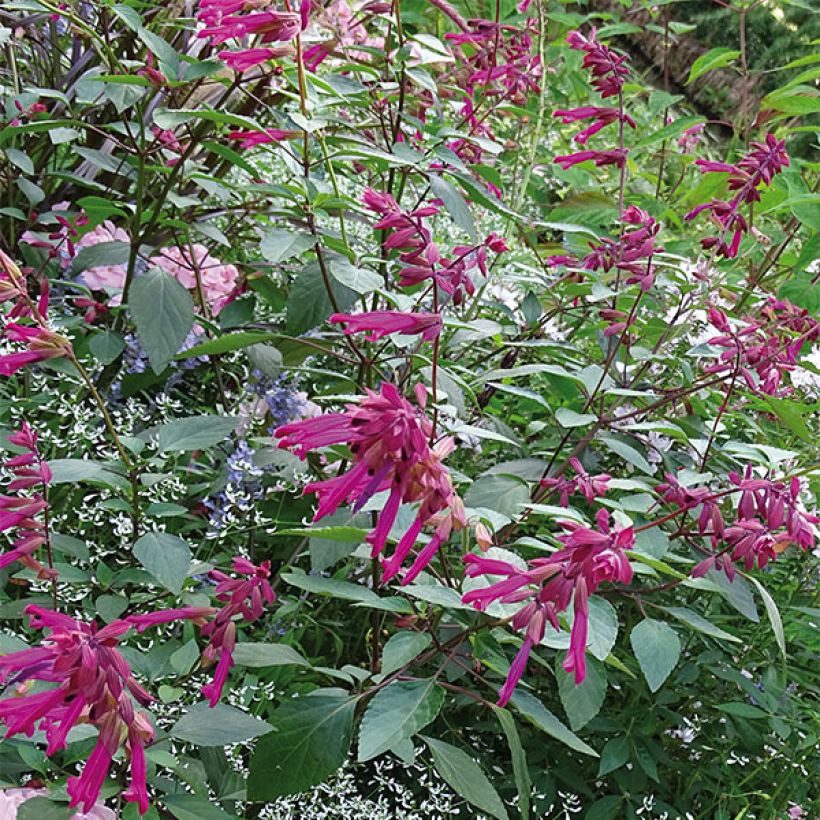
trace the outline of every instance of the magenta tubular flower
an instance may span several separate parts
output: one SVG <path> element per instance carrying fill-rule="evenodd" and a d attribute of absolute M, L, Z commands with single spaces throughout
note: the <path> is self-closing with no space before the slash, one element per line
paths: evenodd
<path fill-rule="evenodd" d="M 192 607 L 164 610 L 129 617 L 126 621 L 140 632 L 157 625 L 188 619 L 200 626 L 200 633 L 208 639 L 208 644 L 202 654 L 202 665 L 206 666 L 216 663 L 214 679 L 202 688 L 202 693 L 213 707 L 219 702 L 230 670 L 234 664 L 232 656 L 236 641 L 236 618 L 242 618 L 249 624 L 259 619 L 263 614 L 266 606 L 271 606 L 275 601 L 275 594 L 270 584 L 270 561 L 264 561 L 258 566 L 241 557 L 234 557 L 232 561 L 233 569 L 241 577 L 234 577 L 215 569 L 208 574 L 216 583 L 215 596 L 222 606 L 218 608 L 208 607 Z"/>
<path fill-rule="evenodd" d="M 34 680 L 57 685 L 51 689 L 37 694 L 7 697 L 0 702 L 0 720 L 6 724 L 6 737 L 21 733 L 31 736 L 38 725 L 45 732 L 48 743 L 46 754 L 50 756 L 65 747 L 68 731 L 79 722 L 93 724 L 99 731 L 97 743 L 80 776 L 68 778 L 69 807 L 79 806 L 88 813 L 97 801 L 101 788 L 124 733 L 127 738 L 126 748 L 132 760 L 132 790 L 124 796 L 137 803 L 141 814 L 147 810 L 147 800 L 141 797 L 145 792 L 145 771 L 141 747 L 153 740 L 153 731 L 147 720 L 135 710 L 133 700 L 145 707 L 153 699 L 133 678 L 128 664 L 117 648 L 119 639 L 131 627 L 127 621 L 117 620 L 103 627 L 78 621 L 65 615 L 35 606 L 28 606 L 26 610 L 33 628 L 50 630 L 40 645 L 0 656 L 0 682 L 7 683 Z"/>
<path fill-rule="evenodd" d="M 629 58 L 625 55 L 620 54 L 595 39 L 596 31 L 593 27 L 588 38 L 577 31 L 570 32 L 567 36 L 567 43 L 572 49 L 585 52 L 583 66 L 590 70 L 593 77 L 592 84 L 599 92 L 603 98 L 619 95 L 629 71 L 625 64 Z"/>
<path fill-rule="evenodd" d="M 422 340 L 431 341 L 440 335 L 443 324 L 441 313 L 406 313 L 398 311 L 374 311 L 359 314 L 333 314 L 328 320 L 332 323 L 338 323 L 346 325 L 344 332 L 348 334 L 371 331 L 365 338 L 369 341 L 376 341 L 389 334 L 398 333 L 409 335 L 421 334 Z"/>
<path fill-rule="evenodd" d="M 573 602 L 574 616 L 569 650 L 564 663 L 565 670 L 574 674 L 577 685 L 584 680 L 586 672 L 585 656 L 588 625 L 588 599 L 603 582 L 631 583 L 632 570 L 625 553 L 635 545 L 633 529 L 610 525 L 608 511 L 601 509 L 596 516 L 597 529 L 593 530 L 575 522 L 558 522 L 568 532 L 558 537 L 565 547 L 547 558 L 532 559 L 525 571 L 507 562 L 472 554 L 465 556 L 466 574 L 470 577 L 481 575 L 501 576 L 502 580 L 483 588 L 471 590 L 462 596 L 462 601 L 484 611 L 494 600 L 506 604 L 528 601 L 513 618 L 513 628 L 526 631 L 525 644 L 514 661 L 499 700 L 499 705 L 506 703 L 522 673 L 531 647 L 542 641 L 547 621 L 559 630 L 557 613 L 564 611 Z"/>
<path fill-rule="evenodd" d="M 47 541 L 48 534 L 45 524 L 36 518 L 49 507 L 44 495 L 47 486 L 52 480 L 52 471 L 38 453 L 36 432 L 24 421 L 19 431 L 7 437 L 11 444 L 24 448 L 26 452 L 6 460 L 3 465 L 15 476 L 6 489 L 12 494 L 35 487 L 41 488 L 42 493 L 36 493 L 29 497 L 10 495 L 0 496 L 0 532 L 15 529 L 15 538 L 12 549 L 0 555 L 0 569 L 17 561 L 38 573 L 40 578 L 55 578 L 57 573 L 52 569 L 45 567 L 34 558 L 34 552 Z"/>
<path fill-rule="evenodd" d="M 585 144 L 589 138 L 611 123 L 621 120 L 632 128 L 636 127 L 634 120 L 630 116 L 620 112 L 617 108 L 590 106 L 584 106 L 573 109 L 565 110 L 557 110 L 553 113 L 553 117 L 559 117 L 563 123 L 568 124 L 589 119 L 593 120 L 592 124 L 575 135 L 574 140 L 580 144 Z"/>
<path fill-rule="evenodd" d="M 452 527 L 466 524 L 460 501 L 455 493 L 448 473 L 441 463 L 454 446 L 451 439 L 440 440 L 433 449 L 428 445 L 433 427 L 423 411 L 427 393 L 418 385 L 415 393 L 420 409 L 411 405 L 392 384 L 383 383 L 378 394 L 368 389 L 358 404 L 349 404 L 345 411 L 302 420 L 278 428 L 274 434 L 280 439 L 279 446 L 291 450 L 304 460 L 309 451 L 337 444 L 348 444 L 352 455 L 352 467 L 345 473 L 307 485 L 304 493 L 316 493 L 320 501 L 313 521 L 333 513 L 343 504 L 350 504 L 356 512 L 378 492 L 389 490 L 389 495 L 374 528 L 367 537 L 374 557 L 382 553 L 401 504 L 419 502 L 419 510 L 415 520 L 399 541 L 392 557 L 386 561 L 383 582 L 393 577 L 411 551 L 423 527 L 428 523 L 435 524 L 437 528 L 430 545 L 419 556 L 404 579 L 405 584 L 420 572 L 450 533 Z M 435 517 L 449 508 L 452 515 L 441 520 Z"/>
<path fill-rule="evenodd" d="M 275 143 L 297 138 L 302 135 L 302 131 L 270 128 L 263 131 L 242 131 L 238 130 L 229 132 L 228 137 L 240 142 L 240 147 L 245 149 L 265 144 Z"/>
<path fill-rule="evenodd" d="M 232 69 L 238 73 L 242 73 L 256 66 L 274 59 L 293 54 L 293 49 L 289 46 L 281 46 L 277 47 L 262 47 L 245 49 L 237 51 L 224 50 L 219 52 L 217 56 L 221 59 Z"/>
<path fill-rule="evenodd" d="M 685 216 L 685 220 L 691 220 L 706 210 L 722 230 L 718 236 L 707 237 L 700 241 L 705 249 L 715 248 L 718 256 L 732 258 L 737 255 L 742 237 L 750 231 L 750 223 L 738 211 L 743 204 L 751 205 L 760 200 L 759 185 L 770 185 L 775 175 L 790 165 L 790 161 L 785 146 L 785 140 L 778 140 L 769 132 L 763 142 L 752 142 L 750 152 L 735 165 L 707 160 L 697 160 L 696 164 L 703 173 L 725 173 L 730 174 L 727 183 L 729 190 L 737 192 L 730 202 L 717 199 L 698 206 Z M 731 242 L 726 241 L 731 234 Z"/>
<path fill-rule="evenodd" d="M 603 151 L 589 150 L 580 151 L 569 155 L 556 156 L 553 161 L 561 166 L 563 170 L 567 170 L 575 165 L 588 161 L 594 161 L 595 167 L 600 167 L 613 164 L 620 168 L 626 163 L 626 152 L 619 149 L 612 149 Z"/>
<path fill-rule="evenodd" d="M 43 327 L 22 325 L 10 321 L 5 328 L 5 336 L 11 341 L 18 342 L 26 345 L 27 350 L 15 353 L 0 355 L 0 375 L 5 376 L 13 375 L 21 369 L 38 362 L 67 355 L 71 348 L 70 343 L 67 339 Z"/>

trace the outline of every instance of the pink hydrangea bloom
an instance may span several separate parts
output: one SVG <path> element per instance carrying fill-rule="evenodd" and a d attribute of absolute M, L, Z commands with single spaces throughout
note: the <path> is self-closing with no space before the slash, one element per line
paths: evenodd
<path fill-rule="evenodd" d="M 109 296 L 109 304 L 113 306 L 120 304 L 127 271 L 127 266 L 123 264 L 96 266 L 83 271 L 79 280 L 87 287 L 93 290 L 106 292 Z M 76 244 L 77 251 L 103 243 L 119 242 L 129 244 L 131 239 L 125 230 L 115 225 L 110 220 L 106 220 L 82 236 Z"/>
<path fill-rule="evenodd" d="M 192 249 L 175 247 L 165 248 L 149 259 L 149 264 L 157 266 L 176 278 L 184 287 L 197 293 L 197 270 L 201 281 L 203 294 L 212 315 L 216 316 L 236 296 L 238 285 L 239 273 L 235 265 L 223 263 L 210 255 L 206 247 L 200 244 L 193 244 Z"/>
<path fill-rule="evenodd" d="M 45 796 L 49 794 L 47 789 L 25 787 L 0 790 L 0 820 L 15 820 L 18 816 L 18 811 L 21 805 L 34 797 Z M 72 813 L 70 820 L 117 820 L 117 816 L 114 811 L 108 808 L 101 803 L 96 803 L 89 811 Z"/>

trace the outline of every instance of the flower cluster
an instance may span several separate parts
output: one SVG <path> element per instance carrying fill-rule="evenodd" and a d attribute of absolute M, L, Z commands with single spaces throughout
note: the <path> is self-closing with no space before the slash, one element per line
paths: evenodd
<path fill-rule="evenodd" d="M 499 576 L 503 579 L 484 587 L 470 590 L 462 596 L 464 603 L 470 603 L 480 610 L 484 610 L 495 600 L 503 604 L 527 602 L 515 615 L 512 621 L 514 628 L 525 631 L 525 639 L 511 666 L 505 683 L 499 694 L 498 704 L 502 706 L 508 702 L 524 670 L 532 648 L 543 639 L 547 622 L 559 630 L 558 614 L 568 608 L 572 602 L 574 615 L 568 652 L 563 667 L 569 673 L 574 673 L 576 685 L 586 677 L 586 650 L 589 610 L 588 599 L 604 581 L 630 583 L 633 573 L 626 554 L 634 545 L 633 528 L 611 523 L 609 513 L 601 508 L 596 515 L 596 530 L 571 521 L 558 522 L 566 532 L 558 537 L 565 547 L 548 557 L 533 559 L 524 570 L 508 562 L 473 554 L 465 556 L 467 576 L 474 577 L 481 575 Z"/>
<path fill-rule="evenodd" d="M 262 46 L 237 50 L 222 50 L 217 55 L 236 71 L 241 72 L 272 59 L 292 54 L 290 43 L 307 27 L 310 0 L 301 0 L 299 12 L 275 10 L 273 0 L 200 0 L 197 20 L 205 26 L 197 35 L 208 40 L 214 45 L 220 45 L 230 41 L 259 35 Z"/>
<path fill-rule="evenodd" d="M 234 557 L 232 561 L 233 571 L 244 577 L 234 578 L 218 570 L 212 570 L 208 576 L 216 582 L 215 597 L 224 605 L 220 608 L 204 607 L 186 607 L 179 609 L 161 610 L 141 615 L 130 616 L 127 620 L 140 633 L 153 626 L 180 620 L 190 620 L 199 625 L 201 634 L 210 640 L 201 657 L 203 668 L 216 663 L 213 681 L 202 688 L 202 693 L 209 701 L 211 707 L 215 706 L 221 698 L 228 674 L 233 665 L 233 652 L 236 641 L 236 619 L 241 618 L 251 624 L 263 615 L 265 604 L 272 605 L 275 600 L 275 594 L 270 584 L 270 561 L 262 561 L 258 567 L 243 557 Z"/>
<path fill-rule="evenodd" d="M 436 525 L 435 533 L 403 577 L 403 583 L 410 583 L 430 561 L 441 544 L 448 538 L 453 527 L 466 524 L 461 501 L 453 489 L 449 474 L 441 462 L 452 451 L 453 439 L 446 438 L 430 446 L 432 424 L 423 412 L 427 397 L 424 388 L 417 385 L 416 396 L 420 410 L 409 403 L 393 384 L 383 383 L 379 393 L 369 390 L 359 403 L 348 405 L 345 412 L 331 413 L 285 425 L 276 431 L 280 447 L 292 450 L 303 460 L 310 451 L 336 444 L 348 444 L 352 457 L 352 469 L 333 478 L 311 483 L 305 489 L 305 493 L 316 493 L 319 500 L 314 522 L 333 513 L 344 503 L 352 504 L 354 512 L 360 510 L 377 492 L 390 491 L 375 527 L 367 536 L 374 558 L 382 553 L 401 504 L 419 502 L 419 508 L 414 522 L 399 540 L 394 553 L 385 563 L 384 582 L 396 575 L 426 524 Z"/>
<path fill-rule="evenodd" d="M 752 142 L 750 152 L 736 164 L 732 164 L 698 159 L 695 163 L 703 173 L 728 173 L 727 188 L 737 192 L 730 201 L 715 199 L 697 206 L 684 217 L 690 221 L 703 212 L 707 212 L 720 231 L 718 235 L 704 238 L 701 243 L 704 249 L 714 249 L 718 256 L 732 258 L 737 255 L 742 237 L 751 230 L 751 206 L 761 198 L 759 188 L 761 184 L 770 185 L 775 175 L 791 164 L 785 148 L 785 140 L 778 140 L 769 132 L 763 142 Z M 744 203 L 750 205 L 750 215 L 748 220 L 739 212 Z"/>
<path fill-rule="evenodd" d="M 651 215 L 636 206 L 630 205 L 623 212 L 621 218 L 623 229 L 617 239 L 605 238 L 598 242 L 589 242 L 590 253 L 581 260 L 569 255 L 552 256 L 547 259 L 549 265 L 567 267 L 577 276 L 583 276 L 583 271 L 602 271 L 606 273 L 615 272 L 616 283 L 622 280 L 627 284 L 638 284 L 644 293 L 653 286 L 655 275 L 655 268 L 652 262 L 654 255 L 664 249 L 656 244 L 661 225 Z M 626 331 L 636 317 L 614 308 L 605 308 L 600 311 L 600 317 L 609 323 L 603 334 L 608 336 Z"/>
<path fill-rule="evenodd" d="M 533 53 L 534 21 L 528 20 L 524 29 L 484 19 L 473 19 L 468 21 L 468 31 L 445 34 L 445 39 L 454 46 L 454 55 L 464 77 L 459 84 L 473 98 L 477 88 L 481 88 L 485 95 L 500 96 L 514 103 L 524 105 L 529 93 L 538 93 L 540 89 L 539 82 L 542 72 L 540 57 Z"/>
<path fill-rule="evenodd" d="M 727 492 L 715 493 L 704 487 L 684 487 L 671 472 L 666 475 L 667 480 L 656 488 L 663 500 L 683 511 L 699 511 L 696 521 L 698 532 L 712 541 L 713 553 L 694 567 L 691 574 L 700 578 L 712 569 L 722 570 L 731 580 L 735 574 L 734 562 L 742 561 L 746 569 L 762 568 L 792 543 L 804 550 L 813 548 L 817 535 L 815 524 L 820 523 L 819 517 L 804 510 L 800 502 L 801 482 L 796 477 L 787 482 L 755 477 L 748 466 L 742 476 L 734 471 L 728 475 L 732 488 L 728 492 L 740 492 L 735 521 L 727 525 L 719 505 L 720 500 Z M 721 541 L 725 542 L 726 548 L 720 549 Z"/>
<path fill-rule="evenodd" d="M 368 208 L 382 217 L 372 226 L 377 230 L 391 231 L 382 244 L 385 250 L 400 250 L 399 259 L 403 266 L 400 271 L 400 286 L 409 287 L 431 278 L 443 292 L 451 295 L 455 304 L 461 304 L 466 294 L 471 295 L 476 291 L 470 275 L 471 270 L 477 269 L 483 276 L 487 276 L 487 249 L 499 254 L 507 250 L 504 241 L 494 233 L 488 235 L 483 243 L 475 246 L 457 246 L 453 249 L 454 257 L 450 259 L 442 256 L 424 220 L 439 213 L 438 205 L 430 204 L 410 211 L 402 210 L 392 195 L 367 189 L 362 200 Z"/>
<path fill-rule="evenodd" d="M 22 271 L 6 254 L 0 251 L 0 302 L 15 302 L 6 318 L 31 318 L 36 324 L 23 324 L 7 320 L 2 334 L 7 340 L 24 345 L 24 350 L 0 355 L 0 375 L 9 376 L 34 363 L 68 355 L 71 351 L 71 345 L 68 339 L 52 331 L 47 327 L 46 318 L 48 308 L 49 290 L 47 281 L 42 279 L 39 298 L 36 304 L 28 296 L 28 284 Z"/>
<path fill-rule="evenodd" d="M 4 465 L 15 476 L 6 489 L 14 495 L 0 495 L 0 531 L 14 531 L 16 536 L 11 550 L 0 554 L 0 569 L 17 561 L 38 573 L 41 578 L 56 577 L 56 571 L 45 567 L 33 557 L 38 548 L 48 541 L 48 530 L 44 521 L 38 520 L 38 516 L 48 510 L 48 503 L 44 495 L 46 487 L 52 481 L 52 471 L 39 454 L 37 443 L 37 434 L 24 420 L 19 431 L 8 436 L 8 441 L 26 451 L 5 461 Z M 36 487 L 40 489 L 31 496 L 18 495 L 19 491 L 32 489 Z"/>
<path fill-rule="evenodd" d="M 30 604 L 26 609 L 32 628 L 50 630 L 40 645 L 0 656 L 0 682 L 17 685 L 15 694 L 0 701 L 0 718 L 6 726 L 6 737 L 21 733 L 31 736 L 38 727 L 45 732 L 48 743 L 46 752 L 49 756 L 66 747 L 68 732 L 77 724 L 90 724 L 99 730 L 97 742 L 79 777 L 68 777 L 70 807 L 81 806 L 87 813 L 95 805 L 117 750 L 123 745 L 130 760 L 131 786 L 122 794 L 126 801 L 135 802 L 141 815 L 148 810 L 144 746 L 152 741 L 154 732 L 146 713 L 135 708 L 134 701 L 146 707 L 153 699 L 133 678 L 129 665 L 117 648 L 120 639 L 130 628 L 130 622 L 118 619 L 102 627 Z M 56 685 L 44 691 L 29 694 L 31 680 Z"/>
<path fill-rule="evenodd" d="M 618 97 L 618 107 L 598 106 L 583 106 L 572 109 L 559 109 L 553 114 L 566 124 L 590 120 L 590 124 L 575 135 L 574 140 L 584 146 L 589 138 L 610 124 L 617 122 L 622 130 L 625 124 L 635 129 L 635 121 L 623 111 L 622 88 L 629 71 L 626 65 L 627 57 L 618 53 L 596 40 L 594 28 L 587 39 L 578 31 L 569 32 L 567 42 L 572 49 L 584 52 L 583 66 L 591 72 L 593 86 L 603 98 Z M 553 161 L 566 170 L 582 162 L 593 161 L 596 166 L 615 165 L 621 169 L 626 163 L 627 151 L 623 148 L 622 141 L 618 149 L 598 150 L 589 149 L 555 157 Z"/>
<path fill-rule="evenodd" d="M 568 507 L 570 497 L 578 491 L 591 503 L 606 494 L 611 477 L 609 474 L 601 474 L 594 476 L 590 476 L 576 457 L 572 457 L 569 461 L 570 465 L 575 472 L 575 476 L 568 478 L 563 475 L 541 479 L 540 483 L 543 488 L 559 493 L 559 502 L 561 506 Z"/>
<path fill-rule="evenodd" d="M 788 393 L 791 389 L 783 385 L 783 376 L 794 369 L 803 348 L 807 342 L 812 343 L 820 339 L 820 322 L 812 318 L 806 310 L 797 308 L 786 300 L 770 299 L 763 308 L 759 318 L 747 318 L 741 327 L 734 329 L 726 315 L 715 307 L 709 307 L 708 319 L 721 335 L 710 338 L 707 343 L 723 349 L 718 361 L 704 368 L 709 373 L 729 372 L 737 368 L 751 391 L 777 396 Z"/>

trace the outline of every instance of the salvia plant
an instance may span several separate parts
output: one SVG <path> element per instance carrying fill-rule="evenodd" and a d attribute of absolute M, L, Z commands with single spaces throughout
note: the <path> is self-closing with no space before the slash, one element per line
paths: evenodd
<path fill-rule="evenodd" d="M 820 280 L 817 41 L 794 22 L 811 3 L 721 0 L 720 46 L 698 41 L 680 3 L 447 0 L 102 0 L 8 0 L 0 10 L 0 421 L 3 447 L 0 498 L 0 818 L 232 818 L 816 818 L 818 743 Z M 748 15 L 777 27 L 789 60 L 776 68 L 746 27 Z"/>

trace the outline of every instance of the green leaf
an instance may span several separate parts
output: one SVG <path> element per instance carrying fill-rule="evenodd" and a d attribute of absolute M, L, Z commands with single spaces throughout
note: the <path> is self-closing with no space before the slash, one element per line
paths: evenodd
<path fill-rule="evenodd" d="M 477 236 L 475 223 L 470 209 L 461 193 L 447 180 L 440 176 L 432 175 L 429 178 L 430 187 L 434 197 L 442 200 L 448 213 L 456 225 L 469 235 L 474 242 Z"/>
<path fill-rule="evenodd" d="M 89 348 L 96 359 L 103 365 L 108 365 L 117 359 L 124 349 L 125 344 L 123 338 L 118 334 L 112 331 L 107 330 L 93 335 L 89 341 Z"/>
<path fill-rule="evenodd" d="M 239 421 L 238 417 L 232 417 L 213 415 L 204 415 L 175 420 L 162 425 L 159 429 L 157 441 L 160 452 L 181 451 L 189 452 L 195 450 L 206 449 L 224 440 L 234 431 Z"/>
<path fill-rule="evenodd" d="M 126 489 L 130 488 L 130 482 L 121 474 L 119 466 L 90 460 L 80 459 L 57 459 L 47 462 L 53 473 L 52 484 L 59 484 L 85 482 L 121 489 Z"/>
<path fill-rule="evenodd" d="M 13 148 L 5 148 L 4 152 L 8 160 L 25 174 L 32 175 L 35 173 L 35 168 L 30 158 L 24 151 Z"/>
<path fill-rule="evenodd" d="M 520 515 L 525 505 L 529 504 L 530 498 L 529 488 L 526 483 L 516 477 L 504 475 L 483 475 L 471 484 L 464 497 L 464 502 L 468 507 L 494 510 L 512 519 Z"/>
<path fill-rule="evenodd" d="M 803 272 L 792 275 L 778 290 L 778 298 L 786 299 L 799 307 L 807 309 L 813 316 L 820 316 L 820 289 L 814 281 L 813 275 Z"/>
<path fill-rule="evenodd" d="M 12 814 L 6 815 L 10 818 L 15 817 L 19 820 L 66 820 L 70 816 L 74 817 L 75 811 L 69 812 L 67 804 L 63 802 L 59 803 L 51 800 L 47 796 L 39 795 L 26 800 L 15 811 L 14 804 L 8 809 Z"/>
<path fill-rule="evenodd" d="M 759 623 L 759 617 L 752 592 L 744 577 L 737 573 L 731 582 L 724 572 L 713 569 L 708 572 L 706 578 L 716 585 L 729 604 L 754 623 Z"/>
<path fill-rule="evenodd" d="M 133 553 L 142 566 L 159 582 L 173 593 L 179 593 L 186 578 L 191 564 L 191 552 L 185 541 L 178 536 L 163 532 L 144 533 L 134 544 Z"/>
<path fill-rule="evenodd" d="M 314 263 L 305 267 L 290 287 L 286 308 L 286 332 L 291 335 L 299 335 L 320 325 L 334 312 L 334 306 L 329 297 L 327 287 L 318 264 Z M 336 304 L 341 312 L 350 307 L 359 296 L 355 291 L 336 281 L 332 276 L 328 284 L 335 296 Z"/>
<path fill-rule="evenodd" d="M 559 659 L 556 666 L 556 674 L 561 702 L 572 729 L 576 731 L 584 726 L 598 714 L 603 704 L 606 694 L 607 683 L 606 676 L 595 662 L 587 662 L 586 676 L 580 684 L 576 684 L 574 674 L 565 672 Z"/>
<path fill-rule="evenodd" d="M 785 660 L 787 656 L 784 630 L 782 620 L 776 603 L 770 594 L 766 589 L 757 579 L 752 576 L 748 576 L 758 591 L 763 601 L 778 647 Z"/>
<path fill-rule="evenodd" d="M 630 642 L 651 692 L 656 692 L 671 673 L 679 659 L 681 651 L 680 641 L 676 633 L 666 622 L 647 618 L 634 627 L 630 634 Z"/>
<path fill-rule="evenodd" d="M 578 752 L 594 757 L 598 757 L 598 753 L 568 728 L 533 695 L 520 689 L 512 695 L 511 702 L 521 715 L 547 734 L 563 743 Z"/>
<path fill-rule="evenodd" d="M 571 428 L 588 425 L 594 422 L 597 418 L 594 414 L 584 413 L 578 413 L 566 407 L 560 407 L 555 414 L 555 418 L 560 425 L 565 428 Z"/>
<path fill-rule="evenodd" d="M 112 241 L 110 242 L 103 242 L 85 247 L 80 249 L 71 264 L 71 271 L 74 276 L 89 269 L 99 266 L 127 265 L 131 249 L 128 243 L 120 241 Z"/>
<path fill-rule="evenodd" d="M 715 707 L 721 711 L 736 717 L 750 719 L 763 719 L 768 717 L 767 713 L 756 707 L 743 702 L 727 702 L 729 703 L 719 704 Z"/>
<path fill-rule="evenodd" d="M 428 648 L 432 641 L 430 635 L 426 633 L 407 632 L 398 632 L 390 638 L 383 648 L 381 674 L 386 676 L 403 667 Z"/>
<path fill-rule="evenodd" d="M 276 338 L 277 334 L 259 331 L 238 331 L 221 336 L 196 345 L 175 355 L 174 359 L 179 360 L 202 356 L 218 355 L 252 346 Z"/>
<path fill-rule="evenodd" d="M 212 708 L 204 700 L 191 707 L 185 715 L 175 724 L 170 733 L 171 736 L 197 746 L 222 746 L 246 741 L 270 733 L 273 728 L 270 724 L 229 705 L 220 703 Z"/>
<path fill-rule="evenodd" d="M 778 417 L 789 430 L 799 438 L 806 442 L 811 442 L 812 438 L 810 430 L 806 422 L 802 411 L 803 405 L 785 398 L 766 395 L 761 397 L 763 402 L 774 415 Z"/>
<path fill-rule="evenodd" d="M 602 749 L 598 773 L 598 778 L 616 770 L 627 763 L 630 758 L 630 747 L 628 738 L 624 736 L 609 739 Z"/>
<path fill-rule="evenodd" d="M 351 741 L 356 700 L 337 690 L 316 690 L 308 695 L 287 700 L 269 717 L 274 730 L 258 742 L 251 756 L 248 784 L 248 799 L 254 801 L 270 801 L 286 795 L 300 793 L 323 782 L 343 764 L 347 757 Z"/>
<path fill-rule="evenodd" d="M 178 820 L 235 820 L 235 815 L 229 815 L 213 802 L 194 794 L 178 793 L 165 796 L 163 802 L 168 811 Z"/>
<path fill-rule="evenodd" d="M 597 800 L 591 804 L 583 820 L 619 820 L 624 816 L 623 807 L 623 798 L 619 795 L 608 795 Z"/>
<path fill-rule="evenodd" d="M 497 792 L 476 762 L 463 750 L 442 741 L 424 737 L 425 742 L 431 751 L 435 768 L 444 781 L 460 796 L 483 811 L 500 820 L 507 820 L 508 814 Z"/>
<path fill-rule="evenodd" d="M 724 67 L 728 65 L 740 56 L 740 52 L 724 47 L 717 47 L 710 50 L 696 59 L 692 64 L 686 84 L 689 84 L 704 74 L 712 70 Z"/>
<path fill-rule="evenodd" d="M 529 820 L 530 812 L 530 797 L 532 785 L 526 754 L 521 742 L 514 718 L 508 710 L 494 706 L 493 710 L 501 725 L 506 737 L 510 751 L 516 785 L 519 799 L 518 808 L 522 820 Z"/>
<path fill-rule="evenodd" d="M 159 268 L 152 268 L 134 279 L 130 287 L 128 303 L 139 337 L 147 352 L 152 369 L 158 374 L 162 372 L 182 346 L 194 323 L 194 303 L 189 293 L 175 278 Z"/>
<path fill-rule="evenodd" d="M 361 722 L 358 746 L 358 761 L 362 762 L 374 758 L 410 737 L 430 723 L 437 715 L 443 703 L 445 691 L 432 679 L 427 680 L 393 682 L 376 694 L 370 702 Z"/>
<path fill-rule="evenodd" d="M 602 436 L 599 438 L 605 446 L 611 451 L 646 474 L 653 475 L 655 470 L 638 450 L 618 439 Z"/>
<path fill-rule="evenodd" d="M 280 229 L 272 229 L 265 233 L 260 244 L 260 250 L 265 260 L 272 264 L 276 264 L 299 255 L 312 248 L 318 240 L 309 233 L 294 233 Z"/>
<path fill-rule="evenodd" d="M 331 260 L 329 265 L 331 274 L 334 280 L 349 289 L 360 295 L 369 293 L 383 286 L 383 279 L 377 274 L 367 269 L 355 266 L 342 256 Z"/>
<path fill-rule="evenodd" d="M 664 611 L 694 629 L 717 639 L 736 643 L 740 643 L 740 639 L 718 627 L 698 613 L 687 608 L 679 607 L 660 607 Z"/>
<path fill-rule="evenodd" d="M 679 118 L 670 124 L 665 126 L 641 139 L 636 143 L 635 148 L 641 148 L 661 142 L 669 140 L 678 136 L 688 129 L 700 123 L 706 122 L 703 117 L 696 116 Z"/>
<path fill-rule="evenodd" d="M 256 668 L 289 665 L 310 666 L 309 662 L 295 649 L 289 645 L 281 643 L 269 643 L 243 642 L 237 644 L 233 653 L 233 659 L 237 665 L 252 668 Z"/>

